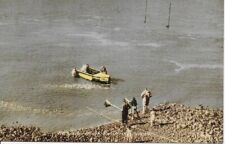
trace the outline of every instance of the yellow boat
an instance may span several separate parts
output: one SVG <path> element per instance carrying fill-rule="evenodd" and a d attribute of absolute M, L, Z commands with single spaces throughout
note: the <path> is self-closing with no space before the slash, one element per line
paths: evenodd
<path fill-rule="evenodd" d="M 76 69 L 75 72 L 74 77 L 79 77 L 87 80 L 99 82 L 107 84 L 111 83 L 110 82 L 110 75 L 107 74 L 99 71 L 95 69 L 91 68 L 89 68 L 89 73 L 85 72 L 83 72 L 79 70 Z"/>

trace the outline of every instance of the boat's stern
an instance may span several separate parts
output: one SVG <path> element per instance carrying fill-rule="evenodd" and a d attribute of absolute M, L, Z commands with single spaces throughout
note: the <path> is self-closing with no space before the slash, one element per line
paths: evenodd
<path fill-rule="evenodd" d="M 100 82 L 109 84 L 110 82 L 110 75 L 103 73 L 100 72 L 100 73 L 93 75 L 93 77 L 95 80 Z"/>

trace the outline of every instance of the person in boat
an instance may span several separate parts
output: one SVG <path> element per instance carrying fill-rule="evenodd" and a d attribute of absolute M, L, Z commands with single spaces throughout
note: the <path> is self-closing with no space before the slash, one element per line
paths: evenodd
<path fill-rule="evenodd" d="M 71 76 L 75 78 L 77 74 L 77 70 L 75 66 L 72 70 L 71 74 L 73 75 Z"/>
<path fill-rule="evenodd" d="M 123 98 L 124 105 L 123 103 L 122 116 L 122 123 L 125 125 L 129 124 L 128 123 L 128 118 L 129 110 L 131 107 L 128 100 L 125 98 L 124 100 Z"/>
<path fill-rule="evenodd" d="M 141 93 L 142 100 L 142 104 L 143 108 L 142 111 L 143 115 L 148 109 L 149 111 L 149 105 L 150 97 L 152 96 L 151 92 L 147 90 L 147 88 Z"/>
<path fill-rule="evenodd" d="M 107 70 L 105 66 L 103 66 L 100 68 L 100 72 L 107 74 Z"/>
<path fill-rule="evenodd" d="M 91 70 L 90 69 L 89 64 L 86 64 L 82 66 L 81 71 L 82 72 L 88 73 L 91 74 Z"/>
<path fill-rule="evenodd" d="M 86 72 L 90 74 L 93 72 L 91 70 L 89 64 L 86 64 Z"/>

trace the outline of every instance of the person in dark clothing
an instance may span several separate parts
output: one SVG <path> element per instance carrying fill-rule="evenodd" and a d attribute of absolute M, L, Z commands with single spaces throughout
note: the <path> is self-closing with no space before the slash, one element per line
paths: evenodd
<path fill-rule="evenodd" d="M 107 74 L 107 70 L 105 66 L 103 66 L 100 68 L 100 72 Z"/>
<path fill-rule="evenodd" d="M 92 72 L 90 68 L 89 64 L 85 64 L 85 66 L 84 64 L 80 70 L 82 72 L 91 74 Z"/>
<path fill-rule="evenodd" d="M 124 103 L 122 111 L 122 123 L 127 125 L 128 123 L 128 118 L 129 110 L 131 107 L 129 103 L 125 98 L 123 102 L 124 102 Z"/>
<path fill-rule="evenodd" d="M 86 72 L 90 74 L 92 74 L 92 72 L 90 68 L 89 64 L 86 64 Z"/>
<path fill-rule="evenodd" d="M 134 108 L 135 112 L 137 109 L 137 102 L 135 97 L 134 96 L 130 103 Z"/>
<path fill-rule="evenodd" d="M 132 107 L 132 121 L 134 118 L 134 114 L 136 113 L 138 118 L 140 118 L 140 117 L 137 110 L 137 101 L 135 97 L 134 96 L 132 100 L 131 100 L 130 104 Z"/>

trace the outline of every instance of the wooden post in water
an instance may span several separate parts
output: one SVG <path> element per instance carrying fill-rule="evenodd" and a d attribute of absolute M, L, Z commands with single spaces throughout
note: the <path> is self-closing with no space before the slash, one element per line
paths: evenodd
<path fill-rule="evenodd" d="M 168 24 L 168 25 L 166 26 L 168 30 L 170 27 L 170 21 L 171 9 L 171 3 L 170 1 L 169 11 Z"/>
<path fill-rule="evenodd" d="M 145 18 L 144 23 L 147 23 L 147 10 L 148 0 L 146 0 L 145 15 Z"/>

